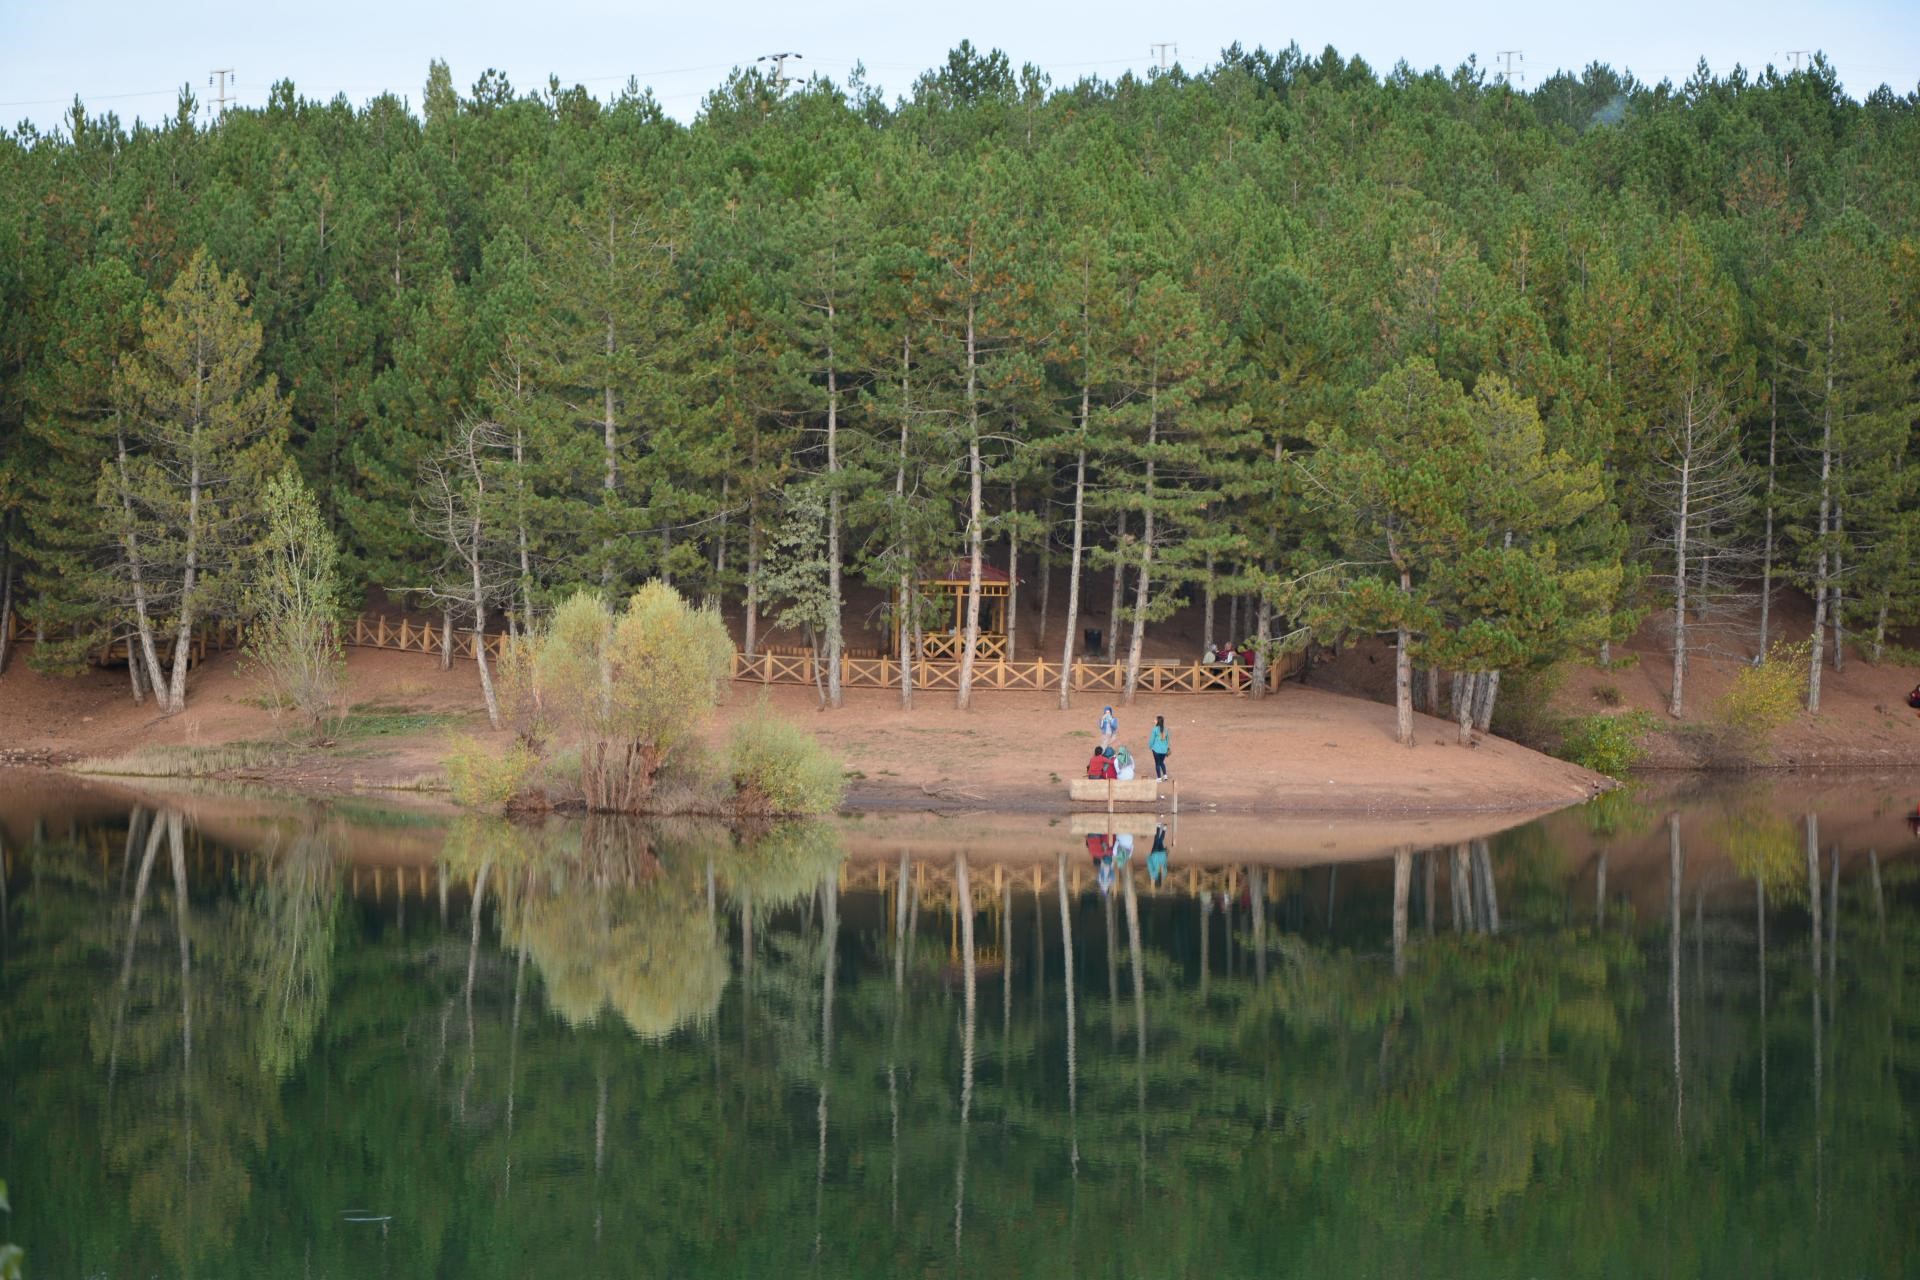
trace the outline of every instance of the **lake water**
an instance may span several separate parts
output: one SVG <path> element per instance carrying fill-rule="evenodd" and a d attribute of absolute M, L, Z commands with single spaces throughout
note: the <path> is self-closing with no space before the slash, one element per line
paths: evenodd
<path fill-rule="evenodd" d="M 14 1207 L 0 1234 L 26 1248 L 28 1276 L 845 1276 L 1896 1277 L 1920 1274 L 1920 846 L 1907 820 L 1920 786 L 1903 779 L 1784 779 L 1735 787 L 1648 787 L 1494 835 L 1322 864 L 1253 847 L 1223 858 L 1200 817 L 1166 833 L 1163 867 L 1149 824 L 1125 859 L 1094 860 L 1086 836 L 1036 818 L 1024 849 L 1002 832 L 988 852 L 856 821 L 739 838 L 710 828 L 554 821 L 533 826 L 234 796 L 151 796 L 0 778 L 0 1168 Z"/>

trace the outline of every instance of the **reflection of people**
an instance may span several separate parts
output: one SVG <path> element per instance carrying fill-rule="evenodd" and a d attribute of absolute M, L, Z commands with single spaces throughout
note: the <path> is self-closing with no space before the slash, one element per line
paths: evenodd
<path fill-rule="evenodd" d="M 1169 861 L 1169 853 L 1166 846 L 1167 827 L 1163 824 L 1156 826 L 1153 845 L 1147 860 L 1147 869 L 1151 883 L 1157 887 L 1163 882 L 1167 872 Z"/>
<path fill-rule="evenodd" d="M 1113 844 L 1115 865 L 1124 865 L 1130 858 L 1133 852 L 1134 838 L 1130 832 L 1120 832 L 1111 837 Z"/>
<path fill-rule="evenodd" d="M 1096 862 L 1109 856 L 1112 852 L 1112 841 L 1111 836 L 1097 832 L 1091 832 L 1086 837 L 1086 844 L 1089 854 Z"/>
<path fill-rule="evenodd" d="M 1111 892 L 1115 876 L 1115 859 L 1111 856 L 1106 856 L 1099 859 L 1096 863 L 1097 884 L 1100 894 L 1105 895 Z"/>
<path fill-rule="evenodd" d="M 1920 807 L 1916 807 L 1915 811 L 1909 815 L 1907 821 L 1911 832 L 1915 837 L 1920 838 Z"/>
<path fill-rule="evenodd" d="M 1106 706 L 1098 726 L 1101 737 L 1101 746 L 1106 747 L 1112 746 L 1116 740 L 1118 728 L 1117 719 L 1111 706 Z"/>
<path fill-rule="evenodd" d="M 1166 765 L 1167 758 L 1170 753 L 1170 743 L 1164 723 L 1164 716 L 1156 716 L 1154 726 L 1150 733 L 1149 749 L 1154 758 L 1157 780 L 1166 780 L 1168 776 Z"/>

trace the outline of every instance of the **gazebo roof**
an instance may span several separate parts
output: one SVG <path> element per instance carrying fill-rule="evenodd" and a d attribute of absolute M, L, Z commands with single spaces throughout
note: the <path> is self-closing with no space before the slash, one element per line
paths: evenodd
<path fill-rule="evenodd" d="M 970 560 L 965 557 L 957 557 L 947 564 L 936 569 L 923 571 L 919 580 L 922 585 L 954 585 L 965 587 L 970 581 Z M 1006 570 L 983 560 L 981 566 L 981 581 L 983 585 L 1010 585 L 1011 579 Z"/>

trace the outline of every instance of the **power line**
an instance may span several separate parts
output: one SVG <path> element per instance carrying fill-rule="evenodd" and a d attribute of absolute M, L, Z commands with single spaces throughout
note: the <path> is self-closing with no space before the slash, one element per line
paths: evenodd
<path fill-rule="evenodd" d="M 1808 57 L 1811 51 L 1805 50 L 1788 50 L 1785 55 L 1792 61 L 1792 71 L 1796 73 L 1802 69 L 1802 59 Z"/>
<path fill-rule="evenodd" d="M 1513 87 L 1513 67 L 1516 59 L 1524 66 L 1524 54 L 1521 49 L 1495 50 L 1494 58 L 1504 60 L 1505 69 L 1501 76 L 1501 80 L 1507 84 L 1509 88 Z"/>
<path fill-rule="evenodd" d="M 1149 45 L 1153 56 L 1157 58 L 1159 70 L 1164 71 L 1169 68 L 1169 49 L 1175 61 L 1178 57 L 1178 42 L 1156 42 Z"/>

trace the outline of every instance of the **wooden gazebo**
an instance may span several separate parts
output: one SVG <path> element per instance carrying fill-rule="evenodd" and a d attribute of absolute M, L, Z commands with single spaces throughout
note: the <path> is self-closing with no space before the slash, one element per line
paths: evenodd
<path fill-rule="evenodd" d="M 941 620 L 923 632 L 921 658 L 925 661 L 959 661 L 965 646 L 966 603 L 970 578 L 970 560 L 963 557 L 922 575 L 918 581 L 919 594 L 929 602 L 928 612 Z M 1014 583 L 1006 570 L 983 561 L 981 566 L 979 631 L 975 651 L 976 659 L 1004 659 L 1007 655 L 1007 612 Z M 899 657 L 899 629 L 890 627 L 890 656 Z"/>

